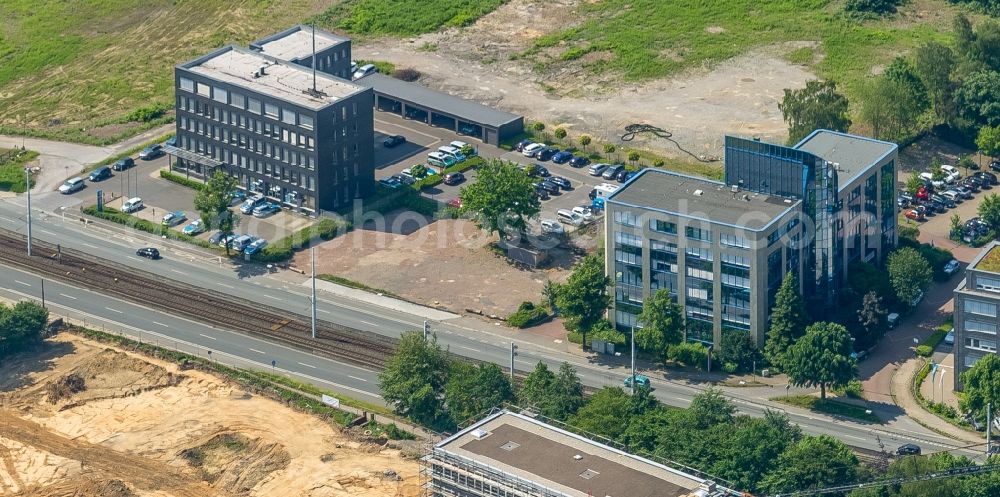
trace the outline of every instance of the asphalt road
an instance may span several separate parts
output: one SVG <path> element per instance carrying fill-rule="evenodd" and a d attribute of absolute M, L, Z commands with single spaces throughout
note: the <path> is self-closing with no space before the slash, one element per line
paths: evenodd
<path fill-rule="evenodd" d="M 305 287 L 262 273 L 260 267 L 223 264 L 192 247 L 111 226 L 85 226 L 75 218 L 37 213 L 33 214 L 33 234 L 36 238 L 79 250 L 172 279 L 243 298 L 307 317 L 309 297 Z M 46 304 L 56 307 L 57 313 L 81 313 L 89 317 L 88 322 L 99 322 L 133 336 L 141 332 L 164 340 L 177 339 L 187 346 L 215 350 L 215 354 L 247 361 L 249 365 L 269 369 L 272 357 L 284 371 L 328 388 L 349 392 L 378 395 L 375 373 L 174 316 L 162 312 L 51 281 L 45 281 Z M 876 432 L 890 450 L 904 443 L 918 443 L 927 453 L 954 448 L 960 444 L 927 430 L 902 415 L 881 426 L 838 420 L 770 402 L 750 390 L 730 389 L 726 391 L 744 413 L 760 417 L 767 409 L 784 412 L 808 434 L 830 434 L 851 445 L 877 450 Z M 378 306 L 367 302 L 329 294 L 318 299 L 318 318 L 390 336 L 422 327 L 423 315 Z M 459 355 L 508 365 L 511 337 L 479 320 L 456 317 L 431 323 L 440 343 Z M 624 364 L 601 364 L 543 345 L 518 341 L 517 369 L 530 370 L 540 359 L 554 367 L 566 360 L 576 367 L 583 382 L 590 386 L 620 385 L 626 371 Z M 685 407 L 703 388 L 667 380 L 659 373 L 650 375 L 656 397 L 668 405 Z M 40 278 L 4 266 L 0 270 L 0 287 L 13 296 L 40 298 Z M 19 198 L 0 203 L 0 227 L 25 232 L 23 199 Z M 150 261 L 133 256 L 135 247 L 157 245 L 165 257 L 161 261 Z M 957 453 L 973 456 L 978 453 L 961 449 Z"/>

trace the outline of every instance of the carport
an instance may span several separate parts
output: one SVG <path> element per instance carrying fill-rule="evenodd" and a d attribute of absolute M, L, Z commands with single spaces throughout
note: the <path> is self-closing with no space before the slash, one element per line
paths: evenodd
<path fill-rule="evenodd" d="M 486 143 L 496 145 L 523 132 L 523 117 L 506 112 L 427 88 L 418 84 L 406 82 L 380 74 L 374 74 L 353 82 L 373 89 L 375 98 L 374 103 L 376 110 L 393 113 L 405 118 L 433 126 L 451 130 L 461 135 L 474 137 Z"/>

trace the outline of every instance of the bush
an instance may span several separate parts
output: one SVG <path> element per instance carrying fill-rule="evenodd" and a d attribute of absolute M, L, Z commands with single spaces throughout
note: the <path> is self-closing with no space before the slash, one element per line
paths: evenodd
<path fill-rule="evenodd" d="M 139 108 L 131 112 L 124 117 L 124 122 L 149 122 L 161 117 L 174 107 L 172 104 L 165 104 L 159 103 L 148 106 Z"/>
<path fill-rule="evenodd" d="M 395 78 L 403 81 L 410 82 L 415 81 L 421 77 L 421 73 L 415 69 L 409 68 L 402 68 L 394 71 L 391 75 Z"/>
<path fill-rule="evenodd" d="M 708 349 L 700 343 L 686 342 L 680 344 L 669 346 L 667 354 L 668 358 L 683 365 L 700 369 L 705 367 L 708 355 Z"/>
<path fill-rule="evenodd" d="M 101 219 L 124 225 L 128 227 L 149 233 L 160 236 L 165 236 L 169 239 L 182 241 L 196 245 L 205 248 L 217 248 L 206 241 L 165 227 L 160 224 L 154 223 L 128 214 L 109 207 L 105 206 L 103 212 L 98 212 L 96 206 L 89 206 L 82 209 L 83 213 L 90 216 Z"/>
<path fill-rule="evenodd" d="M 949 331 L 945 329 L 937 329 L 916 348 L 916 354 L 925 357 L 929 357 L 937 346 L 941 343 Z"/>
<path fill-rule="evenodd" d="M 844 387 L 839 389 L 835 389 L 834 392 L 839 395 L 857 399 L 863 398 L 863 386 L 859 379 L 853 379 Z"/>
<path fill-rule="evenodd" d="M 160 170 L 160 177 L 167 180 L 195 190 L 200 190 L 204 185 L 202 181 L 193 180 L 166 170 Z"/>
<path fill-rule="evenodd" d="M 924 357 L 929 357 L 933 354 L 933 349 L 927 345 L 918 345 L 915 350 L 916 355 Z"/>
<path fill-rule="evenodd" d="M 547 320 L 550 316 L 548 310 L 542 306 L 535 306 L 533 303 L 525 301 L 520 304 L 518 310 L 508 316 L 507 321 L 510 326 L 521 329 L 533 326 Z"/>
<path fill-rule="evenodd" d="M 900 243 L 903 243 L 903 239 L 907 239 L 913 242 L 916 242 L 919 236 L 919 230 L 917 227 L 905 226 L 898 226 L 898 236 L 900 240 Z"/>
<path fill-rule="evenodd" d="M 850 13 L 865 14 L 875 14 L 880 15 L 897 13 L 896 7 L 900 4 L 900 0 L 847 0 L 844 6 L 844 10 Z"/>
<path fill-rule="evenodd" d="M 723 370 L 728 374 L 734 374 L 738 371 L 738 367 L 735 363 L 729 362 L 725 362 L 722 367 Z"/>
<path fill-rule="evenodd" d="M 350 229 L 350 223 L 330 218 L 323 218 L 315 224 L 269 244 L 263 250 L 252 255 L 251 260 L 255 262 L 264 263 L 280 262 L 291 258 L 295 250 L 307 248 L 318 240 L 329 240 Z"/>
<path fill-rule="evenodd" d="M 987 233 L 973 240 L 971 245 L 974 247 L 981 247 L 991 242 L 997 238 L 996 234 L 993 230 L 989 230 Z"/>

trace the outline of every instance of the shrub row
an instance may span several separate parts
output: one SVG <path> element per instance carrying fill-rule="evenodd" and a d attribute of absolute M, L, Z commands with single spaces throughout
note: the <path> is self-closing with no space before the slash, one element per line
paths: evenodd
<path fill-rule="evenodd" d="M 419 191 L 426 187 L 435 186 L 443 182 L 445 175 L 457 172 L 464 172 L 480 165 L 485 161 L 480 157 L 474 156 L 441 171 L 438 174 L 425 177 L 417 181 L 411 186 L 414 190 Z"/>
<path fill-rule="evenodd" d="M 160 176 L 161 178 L 195 190 L 201 190 L 204 186 L 203 182 L 191 179 L 171 172 L 167 170 L 160 170 Z"/>
<path fill-rule="evenodd" d="M 521 329 L 531 327 L 548 320 L 550 317 L 549 310 L 542 306 L 536 306 L 531 302 L 525 301 L 520 304 L 518 310 L 508 316 L 507 323 L 511 326 Z"/>
<path fill-rule="evenodd" d="M 930 357 L 933 352 L 936 348 L 944 339 L 948 332 L 947 330 L 936 330 L 926 339 L 921 344 L 916 347 L 916 354 L 925 357 Z"/>
<path fill-rule="evenodd" d="M 119 224 L 135 229 L 160 236 L 165 236 L 169 239 L 182 241 L 200 246 L 204 248 L 217 248 L 206 241 L 140 218 L 128 214 L 109 207 L 105 206 L 103 212 L 98 212 L 96 205 L 82 208 L 82 212 L 87 215 Z"/>
<path fill-rule="evenodd" d="M 306 248 L 318 240 L 329 240 L 349 230 L 351 226 L 349 222 L 327 218 L 322 218 L 315 224 L 293 233 L 279 240 L 270 243 L 263 250 L 252 255 L 251 260 L 255 262 L 264 263 L 282 262 L 291 258 L 295 250 Z"/>
<path fill-rule="evenodd" d="M 699 343 L 689 342 L 684 342 L 669 347 L 667 354 L 668 358 L 676 362 L 689 367 L 704 368 L 707 362 L 708 350 L 705 346 Z"/>

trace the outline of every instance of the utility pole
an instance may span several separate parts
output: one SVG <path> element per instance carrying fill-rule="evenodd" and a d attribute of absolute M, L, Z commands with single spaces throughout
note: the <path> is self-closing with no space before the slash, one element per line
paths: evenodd
<path fill-rule="evenodd" d="M 310 249 L 311 258 L 312 278 L 311 284 L 312 288 L 311 295 L 311 326 L 312 338 L 316 339 L 317 306 L 316 295 L 316 280 L 315 257 L 315 251 L 313 246 Z"/>
<path fill-rule="evenodd" d="M 631 337 L 631 382 L 630 384 L 631 394 L 634 395 L 636 391 L 636 366 L 635 343 L 635 327 L 631 326 Z"/>
<path fill-rule="evenodd" d="M 511 342 L 510 351 L 510 377 L 513 382 L 514 377 L 515 367 L 515 359 L 517 347 L 514 342 Z"/>
<path fill-rule="evenodd" d="M 986 454 L 988 458 L 991 453 L 991 437 L 992 415 L 991 410 L 992 404 L 991 402 L 987 404 L 986 431 Z"/>
<path fill-rule="evenodd" d="M 423 323 L 423 336 L 425 341 L 428 339 L 430 331 L 430 327 L 429 322 L 428 320 L 424 320 Z"/>
<path fill-rule="evenodd" d="M 30 171 L 27 167 L 24 169 L 25 175 L 27 198 L 27 253 L 29 257 L 32 255 L 32 244 L 31 221 L 31 194 Z"/>
<path fill-rule="evenodd" d="M 44 279 L 40 279 L 41 289 L 41 304 L 44 309 L 45 307 L 45 302 L 44 283 Z"/>

